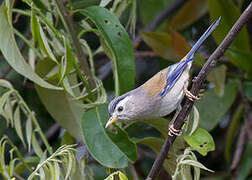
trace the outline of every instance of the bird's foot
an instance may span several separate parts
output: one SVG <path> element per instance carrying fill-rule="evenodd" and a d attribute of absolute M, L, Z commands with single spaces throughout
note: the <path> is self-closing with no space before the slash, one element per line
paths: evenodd
<path fill-rule="evenodd" d="M 175 129 L 173 124 L 170 124 L 168 127 L 169 130 L 168 135 L 171 136 L 175 136 L 173 135 L 177 136 L 180 136 L 181 135 L 180 130 Z"/>
<path fill-rule="evenodd" d="M 184 92 L 187 98 L 192 101 L 197 100 L 201 99 L 200 98 L 200 97 L 193 95 L 187 88 L 185 84 L 184 87 Z"/>
<path fill-rule="evenodd" d="M 195 82 L 197 79 L 196 75 L 192 80 L 192 82 Z"/>

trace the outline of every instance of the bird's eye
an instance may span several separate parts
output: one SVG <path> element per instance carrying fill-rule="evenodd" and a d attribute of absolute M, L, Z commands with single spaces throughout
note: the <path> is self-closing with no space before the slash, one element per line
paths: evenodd
<path fill-rule="evenodd" d="M 119 112 L 123 111 L 123 107 L 121 106 L 118 107 L 118 112 Z"/>

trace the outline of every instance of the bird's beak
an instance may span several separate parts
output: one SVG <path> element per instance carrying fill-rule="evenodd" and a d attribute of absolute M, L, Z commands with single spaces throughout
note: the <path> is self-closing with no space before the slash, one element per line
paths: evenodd
<path fill-rule="evenodd" d="M 110 117 L 110 118 L 105 127 L 106 128 L 112 124 L 119 119 L 117 118 L 119 117 Z"/>

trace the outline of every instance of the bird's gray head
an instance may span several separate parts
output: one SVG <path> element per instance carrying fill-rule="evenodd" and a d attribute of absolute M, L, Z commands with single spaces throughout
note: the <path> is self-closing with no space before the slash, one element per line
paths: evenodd
<path fill-rule="evenodd" d="M 140 119 L 145 119 L 149 118 L 153 115 L 155 115 L 156 108 L 152 107 L 157 107 L 155 104 L 156 101 L 151 98 L 146 98 L 146 94 L 141 88 L 143 87 L 139 87 L 139 88 L 133 90 L 123 95 L 116 98 L 110 102 L 108 109 L 110 118 L 106 125 L 106 127 L 107 127 L 112 124 L 116 121 L 121 120 L 128 121 Z"/>
<path fill-rule="evenodd" d="M 107 127 L 116 121 L 121 120 L 125 120 L 127 121 L 135 119 L 135 115 L 137 114 L 135 106 L 134 97 L 134 96 L 129 93 L 127 93 L 114 99 L 110 102 L 108 109 L 109 114 L 110 118 L 106 125 L 106 127 Z"/>

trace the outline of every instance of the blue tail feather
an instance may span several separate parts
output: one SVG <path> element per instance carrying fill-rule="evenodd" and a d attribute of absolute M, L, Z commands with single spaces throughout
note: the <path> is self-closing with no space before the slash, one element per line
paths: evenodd
<path fill-rule="evenodd" d="M 220 16 L 218 19 L 214 21 L 204 33 L 195 44 L 191 49 L 187 55 L 187 59 L 189 59 L 193 58 L 194 54 L 198 49 L 204 41 L 212 32 L 218 25 L 221 18 Z"/>
<path fill-rule="evenodd" d="M 218 25 L 220 20 L 220 16 L 216 21 L 209 26 L 209 27 L 200 38 L 196 43 L 191 49 L 187 55 L 186 57 L 186 61 L 184 61 L 184 60 L 170 66 L 168 68 L 166 76 L 166 85 L 162 91 L 158 94 L 158 96 L 162 96 L 168 92 L 174 85 L 177 81 L 180 76 L 184 70 L 185 67 L 193 60 L 194 54 L 198 49 L 200 46 L 204 41 L 212 32 Z"/>

